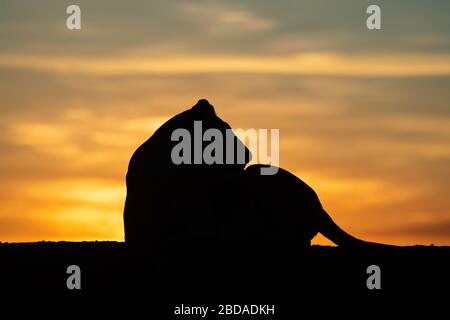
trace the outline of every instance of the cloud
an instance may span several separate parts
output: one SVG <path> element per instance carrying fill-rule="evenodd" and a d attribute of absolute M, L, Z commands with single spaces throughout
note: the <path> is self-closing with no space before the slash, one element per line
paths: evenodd
<path fill-rule="evenodd" d="M 81 32 L 71 32 L 66 29 L 64 15 L 65 4 L 47 0 L 43 0 L 38 3 L 29 3 L 25 6 L 18 2 L 2 3 L 0 14 L 0 37 L 2 41 L 1 51 L 14 54 L 19 51 L 28 54 L 77 54 L 83 56 L 106 56 L 146 48 L 153 53 L 169 54 L 173 52 L 198 54 L 207 53 L 254 54 L 276 52 L 292 53 L 307 49 L 352 54 L 356 53 L 429 52 L 448 52 L 449 48 L 447 20 L 448 5 L 436 2 L 416 4 L 406 10 L 399 0 L 383 4 L 383 11 L 391 13 L 382 17 L 386 32 L 369 32 L 365 26 L 366 6 L 358 0 L 349 0 L 343 3 L 326 0 L 304 1 L 256 1 L 216 0 L 212 1 L 192 0 L 167 1 L 163 0 L 135 0 L 133 6 L 117 0 L 108 1 L 107 7 L 103 2 L 82 0 L 78 1 L 83 13 Z M 46 15 L 35 15 L 41 11 L 45 11 Z"/>
<path fill-rule="evenodd" d="M 385 228 L 373 232 L 380 235 L 390 235 L 402 236 L 406 235 L 412 237 L 417 236 L 421 236 L 450 238 L 450 220 L 442 220 L 440 221 L 425 221 L 421 223 L 409 223 L 405 226 L 399 226 L 395 228 Z"/>
<path fill-rule="evenodd" d="M 52 72 L 68 74 L 119 75 L 168 74 L 174 75 L 212 73 L 282 74 L 301 75 L 344 76 L 356 77 L 361 76 L 390 76 L 394 77 L 417 76 L 439 76 L 450 75 L 450 55 L 416 55 L 364 56 L 344 56 L 336 54 L 316 53 L 309 53 L 300 55 L 268 57 L 264 56 L 185 56 L 163 57 L 129 57 L 125 56 L 112 58 L 84 58 L 0 55 L 0 67 Z"/>
<path fill-rule="evenodd" d="M 262 30 L 271 29 L 274 24 L 271 20 L 265 19 L 258 17 L 252 13 L 244 11 L 231 11 L 222 13 L 218 17 L 218 21 L 224 23 L 233 25 L 249 30 Z"/>
<path fill-rule="evenodd" d="M 182 13 L 184 18 L 197 23 L 201 23 L 208 30 L 213 34 L 243 31 L 260 31 L 272 29 L 275 23 L 272 20 L 258 16 L 257 14 L 246 9 L 234 7 L 228 7 L 224 4 L 207 2 L 208 3 L 195 3 L 190 2 L 186 3 L 182 3 L 179 8 Z"/>
<path fill-rule="evenodd" d="M 110 116 L 101 117 L 84 109 L 69 109 L 63 116 L 57 119 L 42 121 L 21 121 L 8 124 L 5 129 L 9 132 L 6 140 L 15 145 L 29 147 L 42 154 L 52 157 L 63 159 L 78 159 L 77 164 L 98 164 L 104 162 L 106 158 L 117 150 L 127 150 L 145 137 L 152 133 L 167 120 L 167 117 L 158 116 L 152 117 L 131 117 L 125 120 Z M 95 128 L 91 126 L 95 122 Z"/>

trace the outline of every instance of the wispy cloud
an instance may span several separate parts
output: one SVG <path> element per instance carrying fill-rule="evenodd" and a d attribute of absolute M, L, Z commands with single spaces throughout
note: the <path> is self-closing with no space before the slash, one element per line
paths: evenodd
<path fill-rule="evenodd" d="M 230 11 L 219 14 L 218 21 L 228 24 L 234 25 L 245 29 L 252 30 L 264 30 L 272 28 L 274 24 L 271 20 L 261 18 L 256 16 L 252 13 L 244 11 Z"/>
<path fill-rule="evenodd" d="M 14 68 L 62 73 L 105 75 L 165 74 L 231 73 L 313 75 L 352 76 L 391 76 L 395 77 L 412 76 L 431 76 L 450 75 L 450 55 L 417 55 L 365 56 L 346 56 L 334 54 L 316 53 L 309 53 L 292 56 L 276 56 L 272 57 L 262 56 L 196 56 L 148 57 L 84 58 L 0 55 L 0 67 L 7 68 Z"/>
<path fill-rule="evenodd" d="M 450 223 L 449 219 L 444 221 L 439 221 L 431 223 L 423 223 L 425 224 L 411 226 L 400 229 L 395 230 L 396 233 L 412 235 L 418 235 L 437 236 L 441 236 L 450 237 Z"/>
<path fill-rule="evenodd" d="M 205 28 L 214 33 L 226 32 L 235 32 L 258 31 L 267 30 L 273 28 L 275 22 L 269 19 L 259 16 L 254 12 L 245 9 L 216 2 L 196 3 L 189 2 L 187 3 L 182 3 L 179 7 L 184 19 L 188 19 L 203 24 Z"/>
<path fill-rule="evenodd" d="M 432 244 L 439 245 L 448 243 L 450 240 L 450 222 L 448 218 L 438 219 L 433 219 L 429 218 L 424 220 L 421 222 L 408 222 L 403 225 L 399 224 L 394 226 L 387 226 L 384 228 L 377 228 L 372 230 L 367 233 L 372 237 L 380 239 L 381 238 L 387 239 L 393 242 L 400 242 L 406 245 L 413 245 L 417 244 L 428 245 Z M 416 242 L 412 241 L 406 241 L 403 239 L 409 239 L 416 239 Z M 423 217 L 428 216 L 424 212 Z"/>

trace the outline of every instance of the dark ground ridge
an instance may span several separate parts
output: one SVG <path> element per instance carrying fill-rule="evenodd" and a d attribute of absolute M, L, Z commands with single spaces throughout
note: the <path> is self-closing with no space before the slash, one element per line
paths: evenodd
<path fill-rule="evenodd" d="M 356 250 L 327 246 L 313 246 L 308 250 L 285 256 L 272 251 L 262 255 L 254 255 L 250 252 L 225 256 L 218 254 L 213 258 L 204 256 L 200 253 L 154 257 L 144 252 L 128 249 L 124 242 L 105 241 L 83 242 L 51 242 L 44 241 L 29 243 L 0 243 L 0 296 L 9 297 L 54 298 L 146 298 L 185 301 L 195 300 L 208 301 L 228 301 L 232 299 L 267 299 L 273 301 L 310 298 L 341 298 L 376 299 L 391 298 L 448 299 L 450 284 L 450 246 L 409 246 L 386 250 Z M 82 290 L 67 290 L 66 283 L 68 276 L 66 270 L 69 265 L 78 265 L 81 269 Z M 368 290 L 366 283 L 368 276 L 367 267 L 371 265 L 378 265 L 381 270 L 381 290 Z"/>

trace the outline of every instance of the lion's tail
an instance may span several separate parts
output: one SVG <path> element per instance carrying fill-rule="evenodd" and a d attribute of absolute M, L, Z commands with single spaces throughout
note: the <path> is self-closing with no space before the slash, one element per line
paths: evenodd
<path fill-rule="evenodd" d="M 378 248 L 395 248 L 395 246 L 377 243 L 365 241 L 357 238 L 349 234 L 339 227 L 332 219 L 324 209 L 320 219 L 319 226 L 319 232 L 338 246 L 356 248 L 365 248 L 369 247 Z"/>

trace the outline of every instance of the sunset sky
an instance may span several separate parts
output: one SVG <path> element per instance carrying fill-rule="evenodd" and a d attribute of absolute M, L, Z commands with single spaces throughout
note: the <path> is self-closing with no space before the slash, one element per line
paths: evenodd
<path fill-rule="evenodd" d="M 339 225 L 354 235 L 364 239 L 402 245 L 423 244 L 450 245 L 450 0 L 391 0 L 387 1 L 259 0 L 174 1 L 160 0 L 124 1 L 31 1 L 1 0 L 0 6 L 0 242 L 55 240 L 123 240 L 123 210 L 126 191 L 125 178 L 128 162 L 134 150 L 170 117 L 192 106 L 199 98 L 206 98 L 214 105 L 219 116 L 235 128 L 280 128 L 280 166 L 294 173 L 316 190 L 325 208 Z M 369 31 L 366 27 L 366 9 L 369 4 L 379 4 L 382 12 L 382 31 Z M 66 9 L 71 3 L 81 6 L 81 30 L 67 30 Z M 314 243 L 326 244 L 325 239 L 317 238 Z"/>

